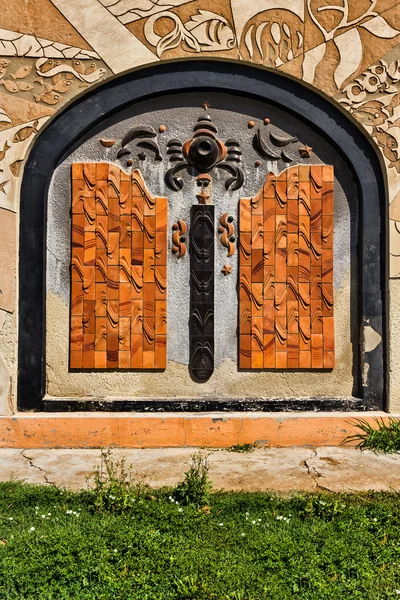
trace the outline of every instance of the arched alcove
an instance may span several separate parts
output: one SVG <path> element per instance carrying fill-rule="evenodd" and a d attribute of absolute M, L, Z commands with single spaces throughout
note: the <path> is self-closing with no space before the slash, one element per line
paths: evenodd
<path fill-rule="evenodd" d="M 20 229 L 18 404 L 20 410 L 189 410 L 370 410 L 385 407 L 385 366 L 386 214 L 383 179 L 378 158 L 368 139 L 351 120 L 336 107 L 316 93 L 289 79 L 267 71 L 239 64 L 211 61 L 186 61 L 144 68 L 120 77 L 90 91 L 61 112 L 37 138 L 25 165 L 21 194 Z M 314 132 L 319 145 L 319 163 L 326 163 L 325 156 L 337 165 L 336 175 L 352 206 L 349 218 L 357 221 L 348 233 L 354 259 L 351 265 L 351 291 L 348 309 L 352 314 L 350 341 L 352 352 L 350 369 L 353 377 L 351 394 L 336 393 L 333 386 L 327 394 L 308 392 L 296 387 L 281 397 L 269 393 L 267 378 L 265 393 L 229 397 L 218 393 L 186 398 L 162 397 L 144 398 L 125 395 L 105 400 L 97 389 L 93 394 L 61 394 L 58 398 L 48 397 L 46 383 L 46 259 L 48 243 L 48 197 L 52 198 L 52 205 L 64 205 L 69 196 L 49 195 L 49 187 L 56 169 L 83 143 L 125 119 L 167 106 L 172 112 L 179 104 L 178 97 L 185 97 L 184 106 L 193 106 L 195 95 L 201 112 L 201 102 L 211 97 L 219 98 L 219 109 L 261 118 L 263 104 L 273 112 L 280 128 L 285 131 L 283 115 L 287 114 L 289 132 L 291 119 L 306 131 Z M 379 343 L 370 343 L 371 331 Z M 258 190 L 255 184 L 247 194 L 253 194 Z M 232 136 L 239 137 L 241 131 L 232 131 Z"/>

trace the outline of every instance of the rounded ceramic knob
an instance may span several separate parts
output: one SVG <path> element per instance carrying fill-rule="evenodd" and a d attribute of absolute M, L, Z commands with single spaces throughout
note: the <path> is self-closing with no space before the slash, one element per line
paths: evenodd
<path fill-rule="evenodd" d="M 206 171 L 211 169 L 217 161 L 219 157 L 219 146 L 213 138 L 206 136 L 198 136 L 192 140 L 188 152 L 190 162 L 200 171 Z"/>

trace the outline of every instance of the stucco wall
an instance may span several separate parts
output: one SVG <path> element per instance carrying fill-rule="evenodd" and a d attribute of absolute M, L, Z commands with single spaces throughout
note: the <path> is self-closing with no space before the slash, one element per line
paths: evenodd
<path fill-rule="evenodd" d="M 336 11 L 328 0 L 261 0 L 254 2 L 239 0 L 172 0 L 161 7 L 151 0 L 26 0 L 8 0 L 0 15 L 0 373 L 0 415 L 14 411 L 17 341 L 16 282 L 19 189 L 24 160 L 39 128 L 69 101 L 90 86 L 135 67 L 160 61 L 188 57 L 216 57 L 236 61 L 247 61 L 298 79 L 328 96 L 351 114 L 369 134 L 381 153 L 388 186 L 390 246 L 389 323 L 390 338 L 389 361 L 390 409 L 400 410 L 400 366 L 397 361 L 396 342 L 400 335 L 400 318 L 397 299 L 400 274 L 400 102 L 400 3 L 396 0 L 345 0 L 338 3 Z"/>

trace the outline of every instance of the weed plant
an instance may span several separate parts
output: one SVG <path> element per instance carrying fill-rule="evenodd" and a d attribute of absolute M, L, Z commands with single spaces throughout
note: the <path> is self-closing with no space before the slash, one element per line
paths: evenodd
<path fill-rule="evenodd" d="M 208 456 L 204 456 L 201 451 L 192 455 L 192 461 L 189 469 L 185 474 L 185 479 L 173 490 L 173 497 L 178 503 L 182 503 L 186 505 L 191 504 L 199 508 L 208 505 L 212 488 L 212 485 L 208 475 L 209 469 Z"/>
<path fill-rule="evenodd" d="M 343 443 L 357 441 L 356 448 L 361 450 L 368 449 L 378 452 L 389 453 L 400 453 L 400 420 L 390 417 L 387 423 L 380 417 L 374 418 L 375 426 L 363 419 L 358 419 L 351 422 L 351 424 L 357 427 L 360 431 L 357 433 L 346 437 Z"/>

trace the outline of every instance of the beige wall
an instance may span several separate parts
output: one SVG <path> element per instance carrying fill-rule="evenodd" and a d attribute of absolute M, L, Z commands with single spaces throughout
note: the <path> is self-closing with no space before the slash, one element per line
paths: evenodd
<path fill-rule="evenodd" d="M 325 94 L 351 114 L 369 134 L 381 153 L 388 185 L 390 247 L 389 320 L 390 340 L 389 359 L 390 407 L 392 411 L 400 410 L 400 366 L 396 344 L 400 335 L 400 286 L 400 105 L 400 1 L 393 0 L 341 0 L 336 11 L 329 0 L 260 0 L 253 2 L 238 0 L 172 0 L 161 7 L 151 0 L 122 0 L 111 3 L 107 0 L 8 0 L 0 15 L 0 328 L 0 415 L 14 411 L 17 344 L 16 282 L 19 189 L 24 160 L 39 128 L 76 95 L 112 76 L 142 65 L 184 57 L 191 58 L 213 57 L 250 62 L 288 75 Z M 209 38 L 210 30 L 217 33 Z"/>

